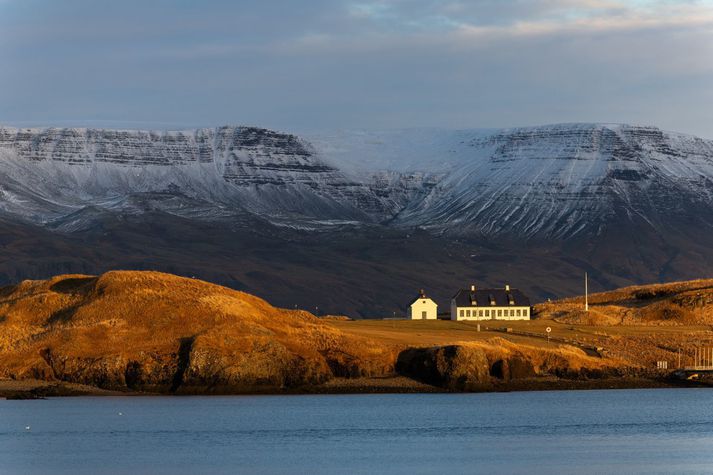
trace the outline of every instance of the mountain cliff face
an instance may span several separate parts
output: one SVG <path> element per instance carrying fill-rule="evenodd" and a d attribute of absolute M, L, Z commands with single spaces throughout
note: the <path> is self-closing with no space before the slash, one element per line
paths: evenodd
<path fill-rule="evenodd" d="M 328 291 L 335 311 L 370 314 L 401 309 L 414 288 L 431 287 L 445 299 L 467 279 L 496 286 L 511 278 L 537 298 L 574 292 L 579 285 L 570 282 L 572 274 L 587 269 L 601 289 L 638 282 L 699 277 L 713 266 L 707 251 L 713 239 L 713 142 L 649 127 L 600 124 L 565 124 L 501 130 L 346 132 L 304 138 L 254 127 L 226 127 L 170 132 L 81 129 L 0 129 L 0 219 L 6 224 L 0 282 L 64 272 L 102 273 L 110 265 L 132 268 L 152 268 L 197 275 L 267 297 L 281 305 L 313 305 L 327 290 L 313 286 L 315 281 L 336 283 Z M 63 259 L 38 262 L 26 245 L 28 235 L 38 242 L 34 249 L 58 246 Z"/>
<path fill-rule="evenodd" d="M 0 204 L 5 211 L 44 224 L 87 207 L 133 211 L 157 208 L 181 216 L 215 219 L 246 213 L 262 216 L 271 221 L 300 227 L 349 222 L 366 223 L 388 222 L 390 226 L 417 227 L 464 236 L 505 236 L 517 238 L 570 238 L 578 235 L 597 236 L 610 225 L 666 227 L 668 218 L 684 215 L 691 209 L 713 208 L 713 142 L 652 128 L 617 125 L 575 124 L 494 131 L 455 132 L 424 143 L 419 153 L 442 159 L 421 165 L 422 169 L 340 171 L 339 156 L 329 157 L 331 148 L 323 142 L 321 150 L 296 136 L 249 127 L 227 127 L 181 132 L 155 132 L 78 129 L 0 129 L 2 196 Z M 414 138 L 404 133 L 376 140 L 366 136 L 361 143 L 347 141 L 357 154 L 369 140 L 371 160 L 383 150 L 408 161 L 408 142 Z"/>
<path fill-rule="evenodd" d="M 360 154 L 379 157 L 383 163 L 395 163 L 400 155 L 404 166 L 425 171 L 439 170 L 443 175 L 427 194 L 411 201 L 400 211 L 391 224 L 398 226 L 416 226 L 463 236 L 558 239 L 601 236 L 609 227 L 663 227 L 692 209 L 707 210 L 713 206 L 713 141 L 667 132 L 651 127 L 597 124 L 564 124 L 548 126 L 487 131 L 431 131 L 430 140 L 422 138 L 428 132 L 420 131 L 416 137 L 413 132 L 345 135 L 323 138 L 325 148 L 352 165 Z M 413 143 L 419 143 L 420 149 L 412 150 Z"/>
<path fill-rule="evenodd" d="M 451 228 L 460 233 L 567 239 L 581 234 L 588 237 L 601 235 L 608 226 L 629 227 L 640 222 L 652 228 L 665 227 L 671 218 L 689 214 L 691 209 L 704 210 L 707 224 L 711 222 L 713 182 L 713 142 L 662 132 L 655 128 L 591 125 L 574 125 L 509 130 L 469 141 L 474 157 L 440 183 L 429 202 L 420 203 L 400 215 L 399 223 Z"/>
<path fill-rule="evenodd" d="M 277 222 L 289 218 L 298 223 L 308 220 L 374 222 L 391 216 L 416 189 L 408 177 L 404 186 L 396 186 L 393 193 L 382 182 L 363 183 L 347 177 L 343 172 L 325 163 L 308 143 L 294 136 L 261 129 L 244 127 L 223 127 L 183 132 L 157 132 L 78 129 L 0 129 L 1 172 L 2 182 L 0 207 L 8 213 L 42 224 L 63 218 L 87 207 L 130 212 L 159 209 L 181 216 L 206 219 L 217 219 L 243 213 L 259 215 Z"/>

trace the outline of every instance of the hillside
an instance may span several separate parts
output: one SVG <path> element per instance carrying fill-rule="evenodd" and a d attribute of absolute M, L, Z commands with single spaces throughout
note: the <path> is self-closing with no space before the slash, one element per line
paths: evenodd
<path fill-rule="evenodd" d="M 495 329 L 480 331 L 476 325 L 445 321 L 431 322 L 362 322 L 317 318 L 305 311 L 279 309 L 254 296 L 198 280 L 154 272 L 112 271 L 100 276 L 64 275 L 41 281 L 26 281 L 0 290 L 0 384 L 0 392 L 39 380 L 38 394 L 52 394 L 46 384 L 69 384 L 60 395 L 85 390 L 87 386 L 109 390 L 189 394 L 280 392 L 487 390 L 510 387 L 514 384 L 556 384 L 558 380 L 576 381 L 622 374 L 622 367 L 638 368 L 638 363 L 603 357 L 578 344 L 544 345 L 541 339 L 501 333 Z"/>
<path fill-rule="evenodd" d="M 634 387 L 669 384 L 669 372 L 656 370 L 657 362 L 668 361 L 669 369 L 692 364 L 697 348 L 713 346 L 712 319 L 713 279 L 629 288 L 591 295 L 590 313 L 583 313 L 581 297 L 536 305 L 534 321 L 482 322 L 320 319 L 305 311 L 279 309 L 254 296 L 195 279 L 154 272 L 114 271 L 99 276 L 63 275 L 46 280 L 27 281 L 0 289 L 0 395 L 65 395 L 109 390 L 177 394 L 255 393 L 293 392 L 462 391 L 612 387 Z"/>
<path fill-rule="evenodd" d="M 713 279 L 636 286 L 632 286 L 612 291 L 592 294 L 589 297 L 589 312 L 584 312 L 584 297 L 568 299 L 537 305 L 535 311 L 537 318 L 554 320 L 558 322 L 601 326 L 620 325 L 688 325 L 713 324 Z"/>
<path fill-rule="evenodd" d="M 277 309 L 256 297 L 205 282 L 153 272 L 127 272 L 115 271 L 100 276 L 66 275 L 43 281 L 27 281 L 1 290 L 0 297 L 0 378 L 24 379 L 31 378 L 66 381 L 103 387 L 168 392 L 195 392 L 214 391 L 238 392 L 267 390 L 322 383 L 335 376 L 359 376 L 388 372 L 394 358 L 390 349 L 358 337 L 349 337 L 306 312 Z"/>

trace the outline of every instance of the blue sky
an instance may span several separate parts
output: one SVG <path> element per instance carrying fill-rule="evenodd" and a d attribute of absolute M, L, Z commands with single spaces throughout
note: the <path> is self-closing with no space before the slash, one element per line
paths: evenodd
<path fill-rule="evenodd" d="M 430 0 L 294 0 L 290 1 L 74 0 L 0 0 L 0 121 L 7 125 L 84 125 L 171 128 L 233 124 L 249 124 L 293 131 L 359 128 L 445 127 L 450 128 L 501 127 L 562 122 L 632 122 L 713 138 L 713 1 L 519 0 L 434 1 Z"/>

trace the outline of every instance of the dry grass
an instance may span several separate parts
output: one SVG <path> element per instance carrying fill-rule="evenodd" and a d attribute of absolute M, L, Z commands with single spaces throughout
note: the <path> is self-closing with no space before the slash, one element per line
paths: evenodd
<path fill-rule="evenodd" d="M 633 368 L 656 368 L 656 361 L 667 361 L 672 368 L 678 361 L 678 349 L 682 350 L 682 364 L 690 364 L 695 346 L 713 346 L 713 331 L 710 325 L 654 325 L 646 323 L 635 325 L 598 325 L 581 319 L 576 322 L 558 321 L 544 317 L 529 321 L 480 321 L 481 331 L 477 331 L 477 322 L 427 321 L 388 321 L 369 320 L 332 323 L 345 333 L 403 347 L 426 347 L 438 345 L 479 345 L 493 346 L 493 352 L 506 352 L 507 348 L 526 348 L 528 355 L 536 361 L 536 352 L 548 353 L 552 350 L 562 351 L 561 355 L 566 359 L 573 358 L 573 366 L 577 366 L 579 360 L 575 356 L 582 353 L 577 346 L 563 343 L 559 339 L 591 347 L 598 347 L 606 357 L 583 360 L 587 366 L 596 367 L 596 362 L 601 361 L 608 365 Z M 548 342 L 545 330 L 547 326 L 551 328 L 552 341 Z M 512 328 L 512 333 L 502 332 L 506 328 Z"/>
<path fill-rule="evenodd" d="M 321 384 L 334 377 L 365 378 L 392 375 L 399 353 L 405 349 L 457 345 L 483 353 L 489 362 L 511 358 L 527 360 L 538 374 L 614 368 L 650 368 L 662 359 L 673 363 L 681 347 L 684 360 L 691 351 L 691 338 L 699 344 L 713 344 L 710 309 L 713 298 L 713 280 L 633 287 L 591 296 L 591 312 L 583 312 L 581 298 L 537 305 L 537 320 L 514 322 L 480 322 L 480 332 L 476 322 L 426 321 L 353 321 L 337 318 L 319 319 L 307 312 L 279 309 L 254 296 L 201 281 L 162 273 L 113 271 L 100 276 L 66 275 L 43 281 L 27 281 L 0 290 L 0 378 L 62 380 L 110 388 L 203 391 L 195 388 L 232 392 Z M 577 347 L 604 347 L 606 358 L 598 358 Z M 575 343 L 549 342 L 544 337 L 547 326 L 552 328 L 551 336 Z M 513 333 L 496 331 L 512 327 Z"/>
<path fill-rule="evenodd" d="M 384 370 L 392 364 L 394 350 L 360 337 L 346 336 L 340 331 L 306 312 L 278 309 L 251 295 L 201 281 L 161 273 L 112 271 L 101 276 L 65 275 L 45 281 L 26 281 L 0 291 L 0 378 L 55 377 L 92 383 L 93 378 L 114 378 L 106 385 L 121 384 L 128 367 L 137 368 L 144 383 L 169 384 L 175 372 L 182 342 L 190 342 L 191 366 L 186 369 L 185 377 L 203 381 L 206 367 L 228 381 L 283 384 L 328 379 L 332 373 L 342 370 L 360 375 Z"/>
<path fill-rule="evenodd" d="M 539 318 L 553 319 L 560 322 L 590 325 L 659 325 L 663 326 L 713 324 L 713 279 L 691 281 L 628 287 L 608 292 L 593 294 L 589 297 L 590 312 L 584 312 L 584 297 L 579 297 L 536 305 L 536 313 Z"/>
<path fill-rule="evenodd" d="M 530 361 L 538 372 L 547 372 L 548 368 L 553 367 L 555 362 L 560 367 L 565 364 L 569 368 L 574 370 L 600 368 L 617 365 L 622 362 L 614 360 L 606 360 L 588 355 L 582 350 L 572 346 L 562 345 L 552 346 L 544 348 L 540 345 L 517 343 L 496 336 L 483 342 L 467 343 L 466 345 L 481 348 L 486 354 L 489 360 L 514 356 L 524 357 Z"/>

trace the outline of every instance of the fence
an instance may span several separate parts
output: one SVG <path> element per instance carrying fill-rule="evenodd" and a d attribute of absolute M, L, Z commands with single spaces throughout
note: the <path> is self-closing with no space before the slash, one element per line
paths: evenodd
<path fill-rule="evenodd" d="M 695 370 L 699 371 L 708 370 L 713 370 L 713 347 L 696 347 L 691 357 L 691 361 L 692 365 L 687 366 L 683 369 L 690 370 Z"/>

